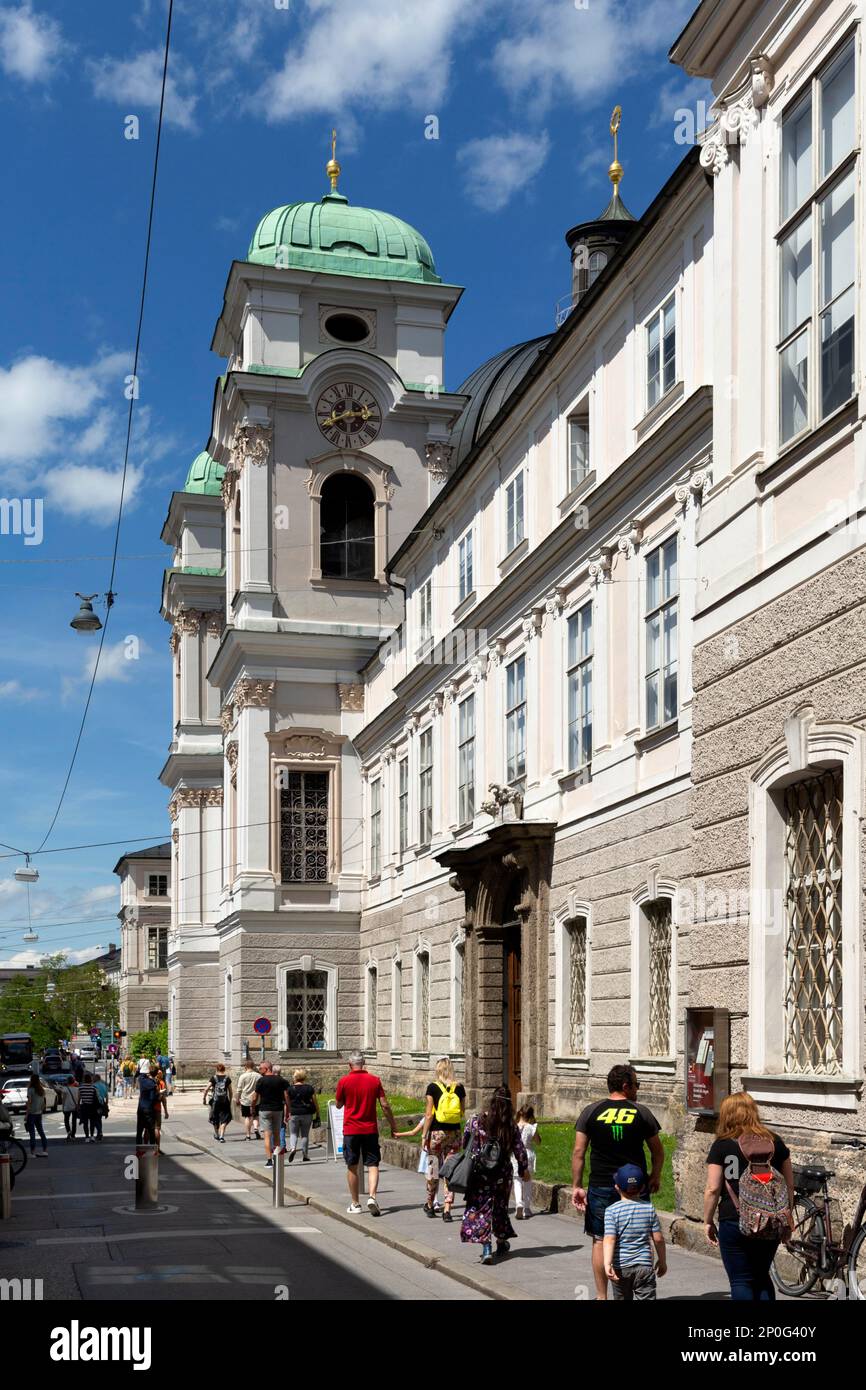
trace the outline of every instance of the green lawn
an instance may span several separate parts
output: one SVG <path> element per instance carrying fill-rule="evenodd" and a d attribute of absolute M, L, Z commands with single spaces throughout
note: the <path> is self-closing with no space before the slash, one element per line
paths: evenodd
<path fill-rule="evenodd" d="M 406 1115 L 422 1114 L 424 1110 L 424 1101 L 416 1098 L 401 1095 L 389 1094 L 388 1101 L 395 1116 Z M 323 1119 L 325 1119 L 329 1102 L 335 1099 L 334 1093 L 323 1093 L 318 1096 L 320 1111 Z"/>

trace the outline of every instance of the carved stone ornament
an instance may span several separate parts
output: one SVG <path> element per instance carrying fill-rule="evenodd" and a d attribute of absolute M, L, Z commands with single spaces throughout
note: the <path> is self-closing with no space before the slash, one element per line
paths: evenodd
<path fill-rule="evenodd" d="M 235 713 L 233 703 L 227 703 L 222 709 L 220 716 L 220 723 L 223 735 L 226 736 L 235 724 Z"/>
<path fill-rule="evenodd" d="M 708 468 L 702 467 L 697 469 L 689 469 L 676 487 L 674 495 L 676 501 L 685 511 L 692 502 L 699 506 L 705 501 L 710 489 L 712 480 L 711 474 Z"/>
<path fill-rule="evenodd" d="M 525 641 L 529 641 L 541 634 L 545 609 L 542 605 L 534 607 L 522 620 L 522 629 Z"/>
<path fill-rule="evenodd" d="M 720 114 L 716 122 L 708 129 L 703 138 L 700 159 L 701 166 L 717 176 L 727 164 L 729 158 L 728 147 L 733 144 L 745 145 L 758 126 L 759 120 L 750 89 L 745 94 L 730 102 Z"/>
<path fill-rule="evenodd" d="M 188 809 L 199 809 L 205 806 L 222 806 L 223 793 L 221 785 L 207 788 L 180 788 L 173 795 L 169 803 L 169 814 L 172 821 L 176 820 L 180 811 Z"/>
<path fill-rule="evenodd" d="M 282 752 L 285 757 L 302 761 L 325 759 L 328 753 L 328 746 L 323 738 L 313 735 L 298 734 L 286 737 L 283 741 Z"/>
<path fill-rule="evenodd" d="M 489 663 L 494 666 L 498 666 L 503 662 L 506 652 L 506 645 L 505 640 L 497 637 L 490 645 L 488 649 L 488 655 Z"/>
<path fill-rule="evenodd" d="M 179 842 L 179 830 L 176 826 L 172 831 L 171 837 L 172 841 L 176 847 Z"/>
<path fill-rule="evenodd" d="M 612 561 L 612 547 L 602 547 L 591 559 L 588 566 L 589 577 L 597 585 L 610 580 Z"/>
<path fill-rule="evenodd" d="M 767 103 L 772 92 L 774 84 L 774 72 L 769 59 L 766 54 L 760 54 L 750 59 L 751 91 L 752 102 L 756 110 L 761 110 Z"/>
<path fill-rule="evenodd" d="M 519 789 L 496 783 L 490 783 L 488 789 L 489 796 L 480 806 L 481 811 L 500 820 L 509 820 L 522 819 L 523 813 L 523 794 Z"/>
<path fill-rule="evenodd" d="M 639 520 L 633 519 L 618 538 L 617 544 L 619 551 L 630 558 L 635 555 L 643 535 L 643 525 Z"/>
<path fill-rule="evenodd" d="M 383 749 L 381 755 L 383 764 L 389 765 L 395 761 L 397 751 L 395 744 L 390 744 Z"/>
<path fill-rule="evenodd" d="M 200 803 L 202 807 L 221 807 L 223 803 L 223 790 L 222 786 L 214 786 L 202 790 Z"/>
<path fill-rule="evenodd" d="M 225 757 L 232 771 L 236 770 L 238 759 L 238 744 L 237 740 L 232 740 L 225 746 Z"/>
<path fill-rule="evenodd" d="M 453 446 L 442 441 L 429 441 L 425 447 L 425 466 L 435 482 L 444 482 L 451 474 L 454 450 Z"/>
<path fill-rule="evenodd" d="M 468 668 L 469 676 L 473 684 L 479 684 L 486 678 L 487 665 L 484 657 L 478 656 L 471 660 Z"/>
<path fill-rule="evenodd" d="M 258 679 L 245 678 L 238 681 L 233 690 L 232 695 L 233 703 L 239 712 L 247 707 L 268 708 L 275 689 L 275 681 Z"/>
<path fill-rule="evenodd" d="M 225 468 L 221 484 L 221 495 L 224 508 L 229 509 L 233 503 L 239 478 L 239 474 L 238 470 L 229 465 Z"/>
<path fill-rule="evenodd" d="M 546 598 L 544 606 L 546 613 L 554 618 L 558 618 L 563 611 L 566 600 L 566 592 L 563 588 L 555 587 Z"/>
<path fill-rule="evenodd" d="M 337 688 L 341 711 L 363 713 L 364 709 L 364 684 L 338 684 Z"/>
<path fill-rule="evenodd" d="M 220 612 L 213 610 L 203 615 L 206 622 L 206 629 L 209 636 L 221 637 L 224 627 L 224 619 Z"/>
<path fill-rule="evenodd" d="M 255 424 L 246 422 L 236 425 L 230 449 L 230 467 L 239 474 L 247 462 L 257 466 L 266 465 L 270 454 L 272 430 L 271 424 Z"/>
<path fill-rule="evenodd" d="M 185 608 L 181 608 L 175 616 L 173 623 L 173 635 L 197 635 L 203 615 L 200 611 Z"/>

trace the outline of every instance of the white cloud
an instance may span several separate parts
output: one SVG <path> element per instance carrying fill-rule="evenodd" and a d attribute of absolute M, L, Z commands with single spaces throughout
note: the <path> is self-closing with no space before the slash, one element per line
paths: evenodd
<path fill-rule="evenodd" d="M 495 135 L 471 140 L 458 151 L 457 160 L 461 169 L 467 194 L 478 206 L 487 211 L 498 212 L 536 177 L 546 161 L 551 146 L 546 130 L 533 134 L 515 132 L 505 135 Z"/>
<path fill-rule="evenodd" d="M 140 672 L 142 659 L 151 655 L 151 650 L 145 642 L 137 638 L 127 637 L 113 644 L 106 644 L 100 657 L 96 685 L 107 682 L 128 683 L 134 680 Z M 61 683 L 61 697 L 64 702 L 77 696 L 91 681 L 99 649 L 95 645 L 85 656 L 80 674 L 76 676 L 63 676 Z"/>
<path fill-rule="evenodd" d="M 32 355 L 15 362 L 8 370 L 0 367 L 0 418 L 5 423 L 0 438 L 0 464 L 33 462 L 65 446 L 65 436 L 59 428 L 89 416 L 96 402 L 105 395 L 111 381 L 115 383 L 118 399 L 122 402 L 123 375 L 130 362 L 126 354 L 106 353 L 89 365 L 82 367 L 69 366 L 38 355 Z"/>
<path fill-rule="evenodd" d="M 666 51 L 671 38 L 694 7 L 693 0 L 593 0 L 585 9 L 577 9 L 572 0 L 524 0 L 512 7 L 513 29 L 498 41 L 493 52 L 493 67 L 500 81 L 514 97 L 527 101 L 536 113 L 568 101 L 584 106 L 594 103 L 640 69 L 646 57 Z M 636 148 L 639 134 L 637 125 L 633 128 Z"/>
<path fill-rule="evenodd" d="M 372 109 L 404 107 L 429 113 L 442 101 L 448 86 L 453 45 L 467 39 L 490 0 L 479 0 L 470 8 L 461 0 L 424 0 L 424 4 L 406 4 L 404 0 L 308 0 L 304 28 L 287 49 L 281 69 L 266 80 L 249 104 L 272 122 L 297 114 L 326 113 L 331 117 L 360 102 Z"/>
<path fill-rule="evenodd" d="M 155 111 L 159 110 L 164 59 L 162 47 L 143 51 L 128 59 L 117 59 L 106 56 L 88 63 L 87 68 L 95 96 L 121 106 L 126 114 L 141 114 L 141 108 Z M 194 116 L 197 98 L 193 91 L 194 69 L 175 56 L 171 56 L 166 86 L 165 121 L 187 130 L 195 130 Z"/>
<path fill-rule="evenodd" d="M 75 520 L 85 519 L 104 525 L 115 520 L 119 506 L 122 469 L 111 470 L 87 464 L 71 464 L 54 468 L 43 478 L 43 485 L 52 508 Z M 130 466 L 127 471 L 124 493 L 124 508 L 133 506 L 139 491 L 143 475 L 141 470 Z"/>
<path fill-rule="evenodd" d="M 0 68 L 9 77 L 16 77 L 31 83 L 47 81 L 52 76 L 63 45 L 61 28 L 53 18 L 35 13 L 28 2 L 15 7 L 0 8 Z"/>
<path fill-rule="evenodd" d="M 25 687 L 16 679 L 0 682 L 0 701 L 28 702 L 32 700 L 42 698 L 46 693 L 36 688 Z"/>

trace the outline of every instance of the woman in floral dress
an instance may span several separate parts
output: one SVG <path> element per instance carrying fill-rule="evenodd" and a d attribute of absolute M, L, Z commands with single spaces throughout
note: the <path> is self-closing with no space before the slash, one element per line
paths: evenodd
<path fill-rule="evenodd" d="M 507 1213 L 513 1174 L 511 1159 L 513 1154 L 516 1161 L 519 1175 L 524 1182 L 528 1179 L 528 1161 L 525 1148 L 515 1121 L 509 1087 L 501 1086 L 494 1091 L 487 1111 L 471 1118 L 464 1131 L 464 1147 L 470 1146 L 478 1155 L 487 1143 L 498 1142 L 500 1154 L 498 1163 L 492 1170 L 482 1167 L 476 1162 L 465 1198 L 465 1209 L 461 1229 L 461 1242 L 482 1244 L 482 1263 L 493 1263 L 493 1241 L 496 1240 L 496 1254 L 505 1254 L 510 1249 L 509 1240 L 517 1235 Z"/>

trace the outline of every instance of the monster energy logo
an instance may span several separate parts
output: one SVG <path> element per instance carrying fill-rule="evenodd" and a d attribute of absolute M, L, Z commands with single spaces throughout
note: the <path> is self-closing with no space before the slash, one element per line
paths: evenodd
<path fill-rule="evenodd" d="M 624 1137 L 624 1129 L 622 1125 L 614 1124 L 611 1128 L 611 1135 L 614 1142 L 619 1142 Z"/>

